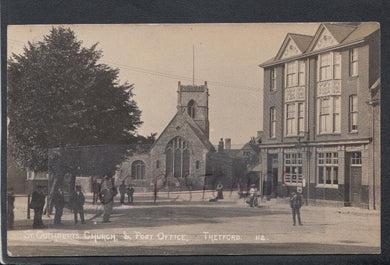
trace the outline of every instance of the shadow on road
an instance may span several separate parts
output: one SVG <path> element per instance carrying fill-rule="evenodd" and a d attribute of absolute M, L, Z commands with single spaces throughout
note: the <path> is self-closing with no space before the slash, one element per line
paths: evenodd
<path fill-rule="evenodd" d="M 288 214 L 290 211 L 274 211 L 268 208 L 263 207 L 253 208 L 246 207 L 226 202 L 222 203 L 194 202 L 176 202 L 173 207 L 171 202 L 160 202 L 156 204 L 145 202 L 141 202 L 134 204 L 137 207 L 127 206 L 122 207 L 120 206 L 115 207 L 111 215 L 111 223 L 101 223 L 101 210 L 91 209 L 85 210 L 85 213 L 94 214 L 93 217 L 86 219 L 87 225 L 73 224 L 73 219 L 63 221 L 64 226 L 52 226 L 52 220 L 47 220 L 48 228 L 55 228 L 63 230 L 75 230 L 98 229 L 103 229 L 121 227 L 155 227 L 169 225 L 198 224 L 219 223 L 228 222 L 230 218 L 259 216 L 266 215 Z M 15 223 L 15 230 L 31 229 L 32 223 L 32 219 L 28 220 L 17 220 Z M 138 207 L 140 206 L 148 206 L 146 207 Z M 73 215 L 72 213 L 66 213 Z"/>

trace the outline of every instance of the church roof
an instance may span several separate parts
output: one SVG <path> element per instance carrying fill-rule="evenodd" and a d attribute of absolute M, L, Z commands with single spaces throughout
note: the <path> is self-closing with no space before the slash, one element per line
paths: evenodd
<path fill-rule="evenodd" d="M 196 123 L 187 113 L 186 111 L 180 112 L 182 111 L 177 111 L 177 112 L 162 132 L 151 147 L 151 149 L 154 147 L 161 137 L 174 121 L 180 117 L 182 117 L 184 120 L 189 126 L 195 134 L 209 151 L 215 151 L 214 147 L 211 143 L 208 138 L 204 133 L 202 129 Z"/>

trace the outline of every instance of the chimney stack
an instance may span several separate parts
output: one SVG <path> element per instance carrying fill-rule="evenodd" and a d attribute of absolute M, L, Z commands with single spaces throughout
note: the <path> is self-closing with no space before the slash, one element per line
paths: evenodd
<path fill-rule="evenodd" d="M 225 148 L 226 150 L 230 150 L 231 148 L 231 138 L 225 138 Z"/>
<path fill-rule="evenodd" d="M 224 142 L 222 138 L 221 138 L 218 145 L 218 152 L 223 152 L 224 150 Z"/>

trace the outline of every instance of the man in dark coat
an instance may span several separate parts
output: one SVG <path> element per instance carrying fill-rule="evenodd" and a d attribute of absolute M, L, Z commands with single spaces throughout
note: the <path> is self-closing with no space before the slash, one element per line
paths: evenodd
<path fill-rule="evenodd" d="M 99 183 L 98 183 L 96 178 L 94 178 L 92 183 L 92 187 L 93 197 L 92 204 L 95 204 L 96 203 L 98 199 L 99 189 Z"/>
<path fill-rule="evenodd" d="M 128 203 L 130 203 L 128 204 L 133 203 L 133 195 L 135 190 L 134 189 L 132 186 L 133 185 L 129 185 L 129 187 L 127 189 Z"/>
<path fill-rule="evenodd" d="M 292 209 L 293 223 L 294 227 L 296 224 L 296 216 L 298 216 L 298 219 L 299 225 L 302 225 L 301 220 L 300 213 L 300 209 L 302 205 L 302 196 L 301 194 L 296 192 L 292 192 L 292 194 L 290 198 L 290 205 Z"/>
<path fill-rule="evenodd" d="M 126 192 L 126 188 L 125 181 L 122 181 L 122 183 L 119 187 L 120 197 L 120 202 L 122 206 L 124 203 L 125 196 Z"/>
<path fill-rule="evenodd" d="M 30 204 L 30 208 L 34 210 L 34 217 L 33 228 L 43 228 L 44 226 L 42 219 L 43 210 L 45 203 L 45 195 L 43 191 L 43 187 L 38 185 L 37 190 L 33 191 L 32 198 Z"/>
<path fill-rule="evenodd" d="M 85 224 L 84 216 L 84 212 L 83 207 L 85 200 L 85 198 L 81 190 L 81 186 L 76 186 L 76 190 L 73 195 L 73 203 L 74 219 L 75 225 L 76 223 L 77 225 L 78 221 L 77 215 L 80 214 L 81 223 L 84 224 Z"/>
<path fill-rule="evenodd" d="M 61 221 L 62 213 L 63 215 L 63 210 L 65 203 L 63 191 L 62 189 L 57 187 L 53 193 L 52 198 L 52 204 L 55 208 L 55 212 L 54 223 L 56 225 L 62 225 Z"/>

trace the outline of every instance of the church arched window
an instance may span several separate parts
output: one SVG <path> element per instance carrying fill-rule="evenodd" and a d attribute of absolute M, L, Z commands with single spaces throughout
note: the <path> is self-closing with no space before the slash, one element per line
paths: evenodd
<path fill-rule="evenodd" d="M 187 110 L 188 114 L 191 118 L 195 118 L 195 102 L 194 100 L 190 100 L 187 106 Z"/>
<path fill-rule="evenodd" d="M 171 176 L 178 178 L 182 178 L 189 174 L 190 170 L 190 150 L 188 142 L 181 137 L 177 136 L 170 141 L 167 145 L 166 150 L 166 174 L 168 177 Z"/>
<path fill-rule="evenodd" d="M 145 173 L 145 164 L 144 162 L 140 160 L 137 160 L 132 163 L 132 178 L 135 179 L 144 179 Z"/>

